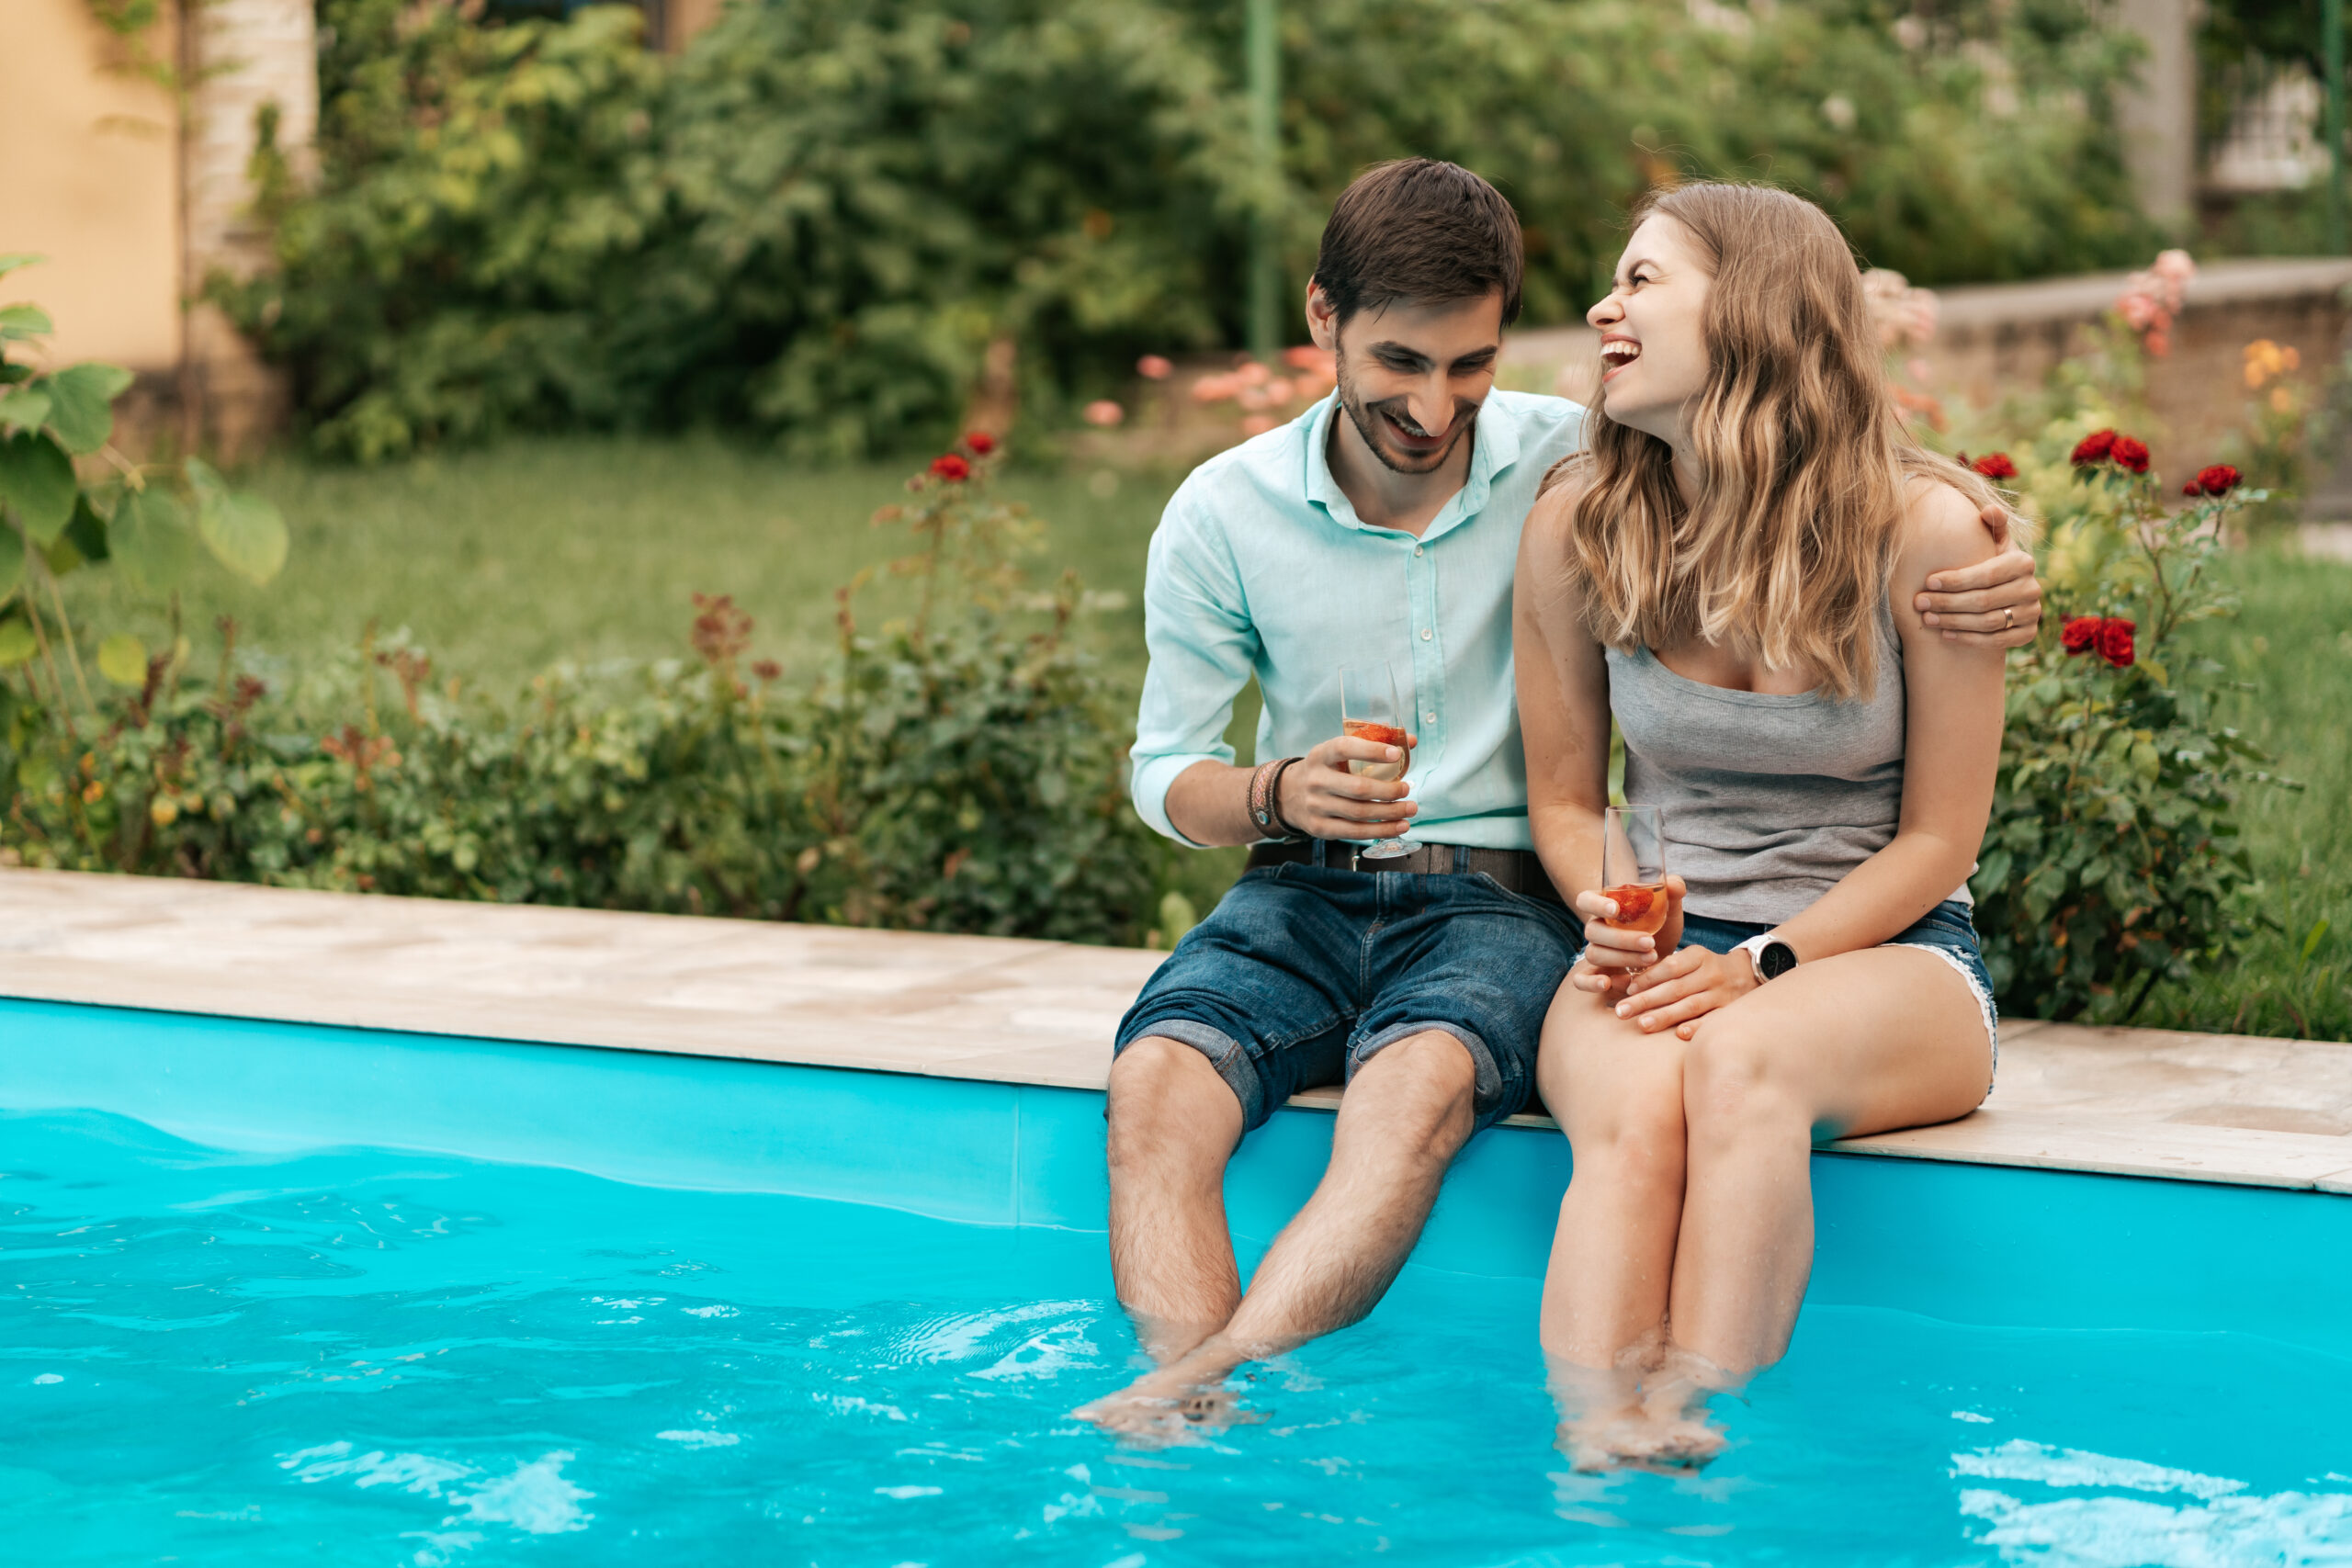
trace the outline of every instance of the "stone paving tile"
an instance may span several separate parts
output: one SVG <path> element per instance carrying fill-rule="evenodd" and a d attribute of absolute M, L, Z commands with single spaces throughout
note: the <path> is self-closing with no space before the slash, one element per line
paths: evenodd
<path fill-rule="evenodd" d="M 701 1055 L 1100 1090 L 1114 1027 L 1161 955 L 1053 942 L 286 891 L 196 882 L 0 870 L 0 996 L 540 1043 Z M 1833 1145 L 1843 1152 L 2352 1191 L 2352 1046 L 2224 1035 L 2080 1027 L 2005 1020 L 1999 1082 L 1984 1110 L 1953 1123 Z M 1341 1097 L 1336 1088 L 1307 1091 L 1295 1104 L 1335 1111 Z M 1541 1115 L 1510 1118 L 1510 1126 L 1553 1128 Z"/>

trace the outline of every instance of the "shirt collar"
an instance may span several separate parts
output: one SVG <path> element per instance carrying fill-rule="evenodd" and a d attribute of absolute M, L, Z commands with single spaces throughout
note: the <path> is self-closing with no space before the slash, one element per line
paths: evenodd
<path fill-rule="evenodd" d="M 1498 404 L 1497 394 L 1490 393 L 1476 417 L 1471 468 L 1461 490 L 1448 502 L 1419 537 L 1426 544 L 1477 514 L 1488 502 L 1496 478 L 1516 462 L 1521 447 L 1516 420 Z M 1328 449 L 1335 421 L 1342 416 L 1335 389 L 1311 412 L 1305 423 L 1305 494 L 1342 526 L 1357 530 L 1366 529 L 1329 468 Z"/>

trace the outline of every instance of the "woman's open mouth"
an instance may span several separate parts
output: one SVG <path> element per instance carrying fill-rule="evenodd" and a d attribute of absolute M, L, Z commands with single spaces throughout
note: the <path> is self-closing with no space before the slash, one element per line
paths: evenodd
<path fill-rule="evenodd" d="M 1606 382 L 1617 373 L 1638 359 L 1641 354 L 1641 345 L 1637 341 L 1624 337 L 1611 337 L 1603 339 L 1600 352 L 1602 367 L 1602 382 Z"/>

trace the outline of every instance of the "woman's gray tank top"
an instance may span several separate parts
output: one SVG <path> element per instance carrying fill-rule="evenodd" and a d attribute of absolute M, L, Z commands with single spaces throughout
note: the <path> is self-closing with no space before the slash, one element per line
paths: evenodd
<path fill-rule="evenodd" d="M 1895 836 L 1904 779 L 1905 704 L 1903 655 L 1889 608 L 1882 604 L 1877 681 L 1868 699 L 1840 703 L 1826 694 L 1768 694 L 1721 688 L 1688 679 L 1664 667 L 1646 647 L 1607 652 L 1611 707 L 1626 743 L 1625 796 L 1629 804 L 1664 807 L 1668 872 L 1685 878 L 1690 911 L 1719 919 L 1774 925 L 1792 918 Z M 1967 901 L 1965 884 L 1951 897 Z"/>

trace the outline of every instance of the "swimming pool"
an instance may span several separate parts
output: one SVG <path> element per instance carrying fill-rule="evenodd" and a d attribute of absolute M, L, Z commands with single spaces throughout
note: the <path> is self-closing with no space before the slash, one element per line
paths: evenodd
<path fill-rule="evenodd" d="M 1197 1448 L 1123 1451 L 1065 1413 L 1126 1380 L 1134 1340 L 1110 1300 L 1102 1249 L 1100 1098 L 1078 1091 L 1 1001 L 0 1524 L 14 1561 L 237 1562 L 1229 1563 L 1317 1557 L 1476 1563 L 2351 1563 L 2352 1201 L 2306 1193 L 1828 1156 L 1815 1160 L 1821 1256 L 1792 1356 L 1721 1411 L 1736 1447 L 1698 1480 L 1566 1475 L 1532 1337 L 1537 1276 L 1566 1160 L 1555 1134 L 1490 1132 L 1459 1165 L 1415 1263 L 1368 1322 L 1259 1371 L 1245 1397 L 1261 1419 Z M 1307 1190 L 1328 1145 L 1329 1116 L 1287 1110 L 1243 1151 L 1230 1184 L 1236 1226 L 1254 1253 Z"/>

